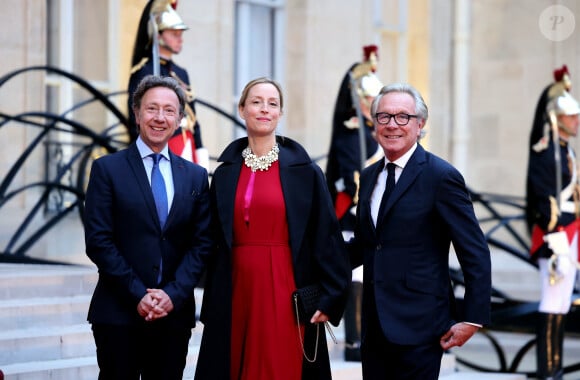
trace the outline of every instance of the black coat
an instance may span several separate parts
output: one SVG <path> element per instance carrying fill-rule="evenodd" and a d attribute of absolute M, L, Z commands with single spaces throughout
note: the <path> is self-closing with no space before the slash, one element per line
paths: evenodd
<path fill-rule="evenodd" d="M 287 213 L 287 220 L 294 267 L 295 282 L 298 288 L 319 282 L 325 291 L 320 301 L 319 309 L 328 315 L 335 327 L 339 323 L 346 299 L 346 294 L 351 275 L 348 259 L 322 171 L 309 157 L 301 146 L 288 138 L 278 137 L 280 174 Z M 232 282 L 231 266 L 234 202 L 238 179 L 243 162 L 241 152 L 248 145 L 247 138 L 242 138 L 229 145 L 218 160 L 224 162 L 215 171 L 210 190 L 213 231 L 215 235 L 215 246 L 209 262 L 201 314 L 204 331 L 197 365 L 196 380 L 230 380 L 230 353 Z M 313 364 L 303 360 L 303 379 L 323 380 L 331 378 L 330 366 L 324 330 L 323 326 L 320 330 L 318 360 Z M 305 347 L 314 347 L 317 329 L 312 325 L 306 329 Z"/>

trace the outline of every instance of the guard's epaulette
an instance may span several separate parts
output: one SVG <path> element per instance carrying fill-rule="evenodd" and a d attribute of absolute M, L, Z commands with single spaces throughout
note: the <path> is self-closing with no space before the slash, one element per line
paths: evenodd
<path fill-rule="evenodd" d="M 133 74 L 138 71 L 148 62 L 149 58 L 150 57 L 143 57 L 140 62 L 139 62 L 131 68 L 131 69 L 130 73 Z"/>
<path fill-rule="evenodd" d="M 549 140 L 548 136 L 544 135 L 541 139 L 532 146 L 533 151 L 537 153 L 539 153 L 547 149 L 547 148 L 549 144 Z"/>

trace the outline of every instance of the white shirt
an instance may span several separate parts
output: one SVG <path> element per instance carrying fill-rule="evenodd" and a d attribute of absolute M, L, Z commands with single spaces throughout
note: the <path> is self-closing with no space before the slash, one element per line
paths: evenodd
<path fill-rule="evenodd" d="M 371 214 L 375 228 L 377 222 L 380 205 L 386 185 L 387 173 L 386 165 L 391 162 L 385 157 L 383 170 L 379 174 L 372 194 L 370 200 Z M 417 147 L 417 142 L 402 156 L 393 162 L 396 166 L 395 171 L 395 185 L 398 180 L 404 168 Z"/>

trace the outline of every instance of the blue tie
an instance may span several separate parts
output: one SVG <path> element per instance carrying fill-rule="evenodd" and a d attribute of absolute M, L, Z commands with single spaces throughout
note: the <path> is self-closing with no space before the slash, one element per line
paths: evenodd
<path fill-rule="evenodd" d="M 160 224 L 163 229 L 167 218 L 168 210 L 168 202 L 166 189 L 164 180 L 162 174 L 159 169 L 159 162 L 162 156 L 156 153 L 149 155 L 152 157 L 154 164 L 151 173 L 151 186 L 153 195 L 155 202 Z"/>

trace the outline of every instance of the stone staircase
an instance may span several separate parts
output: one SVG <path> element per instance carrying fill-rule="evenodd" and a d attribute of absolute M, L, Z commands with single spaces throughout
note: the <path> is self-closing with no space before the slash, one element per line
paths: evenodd
<path fill-rule="evenodd" d="M 72 380 L 96 379 L 98 372 L 95 355 L 95 349 L 90 326 L 86 321 L 89 300 L 97 279 L 96 269 L 92 265 L 76 266 L 21 264 L 0 264 L 0 369 L 5 373 L 5 380 L 43 380 L 47 379 Z M 329 340 L 329 349 L 334 380 L 362 380 L 360 363 L 346 362 L 342 359 L 344 328 L 340 326 L 334 330 L 339 342 L 337 346 Z M 453 354 L 448 354 L 443 357 L 441 380 L 465 380 L 470 379 L 489 380 L 523 380 L 526 376 L 509 374 L 485 374 L 471 371 L 458 365 Z M 198 324 L 192 335 L 184 379 L 193 379 L 203 325 Z M 464 347 L 459 350 L 470 350 L 482 355 L 489 349 L 475 341 L 472 348 Z M 202 290 L 196 290 L 196 296 L 201 302 Z M 491 360 L 485 356 L 477 360 Z"/>
<path fill-rule="evenodd" d="M 97 278 L 95 269 L 89 267 L 8 264 L 0 264 L 0 368 L 4 371 L 6 380 L 35 379 L 97 379 L 97 369 L 90 327 L 86 321 L 87 306 Z"/>

